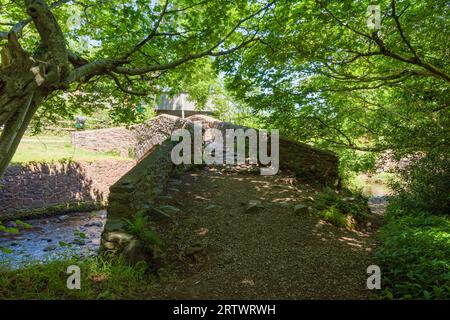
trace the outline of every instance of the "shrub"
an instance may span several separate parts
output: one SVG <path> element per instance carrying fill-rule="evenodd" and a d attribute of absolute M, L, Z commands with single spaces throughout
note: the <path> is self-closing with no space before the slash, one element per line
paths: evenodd
<path fill-rule="evenodd" d="M 360 193 L 355 193 L 345 189 L 340 191 L 334 190 L 330 188 L 326 188 L 315 200 L 315 208 L 318 214 L 327 221 L 339 227 L 354 228 L 354 221 L 361 223 L 365 222 L 370 213 L 370 210 L 367 204 L 367 199 Z"/>
<path fill-rule="evenodd" d="M 450 219 L 443 216 L 434 216 L 429 213 L 416 211 L 410 212 L 402 206 L 403 202 L 394 199 L 388 207 L 386 214 L 386 223 L 380 232 L 381 243 L 376 252 L 375 256 L 382 270 L 383 287 L 385 288 L 383 292 L 384 297 L 392 299 L 450 299 Z"/>
<path fill-rule="evenodd" d="M 351 227 L 351 225 L 349 221 L 345 215 L 338 209 L 337 210 L 336 206 L 331 206 L 321 212 L 321 216 L 327 221 L 339 227 L 345 228 L 350 227 Z"/>
<path fill-rule="evenodd" d="M 151 253 L 153 253 L 155 249 L 161 245 L 161 241 L 158 235 L 154 232 L 152 228 L 148 217 L 142 212 L 138 212 L 135 217 L 133 221 L 126 219 L 125 220 L 127 224 L 126 231 L 131 234 L 137 237 L 142 243 L 147 250 Z"/>
<path fill-rule="evenodd" d="M 408 166 L 397 171 L 401 179 L 392 185 L 393 189 L 399 194 L 398 200 L 405 209 L 435 214 L 450 214 L 450 152 L 444 152 L 435 150 L 411 160 Z"/>

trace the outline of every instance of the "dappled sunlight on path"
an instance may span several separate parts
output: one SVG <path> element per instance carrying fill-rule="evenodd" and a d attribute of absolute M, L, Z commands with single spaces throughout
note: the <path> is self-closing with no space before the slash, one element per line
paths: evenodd
<path fill-rule="evenodd" d="M 173 220 L 158 224 L 156 228 L 164 243 L 163 267 L 160 271 L 161 280 L 154 292 L 145 292 L 147 298 L 182 299 L 366 299 L 372 294 L 366 289 L 367 267 L 372 264 L 371 253 L 375 245 L 372 231 L 353 231 L 337 228 L 309 213 L 296 213 L 293 207 L 309 198 L 314 198 L 320 192 L 319 188 L 304 184 L 295 184 L 290 176 L 262 176 L 246 172 L 240 172 L 217 168 L 188 173 L 179 178 L 172 180 L 164 199 L 182 210 Z"/>

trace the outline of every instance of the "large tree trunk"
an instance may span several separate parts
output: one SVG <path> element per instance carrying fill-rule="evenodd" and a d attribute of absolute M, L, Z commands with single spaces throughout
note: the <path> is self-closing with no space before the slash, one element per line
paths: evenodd
<path fill-rule="evenodd" d="M 41 101 L 42 100 L 35 96 L 38 95 L 34 93 L 29 94 L 23 99 L 18 100 L 22 105 L 9 119 L 6 123 L 0 137 L 0 176 L 4 173 L 17 149 L 18 146 L 33 116 L 37 110 Z"/>
<path fill-rule="evenodd" d="M 0 69 L 0 127 L 3 127 L 0 139 L 0 176 L 4 173 L 14 154 L 15 153 L 19 143 L 38 108 L 43 99 L 52 91 L 51 87 L 45 86 L 45 71 L 39 63 L 15 44 L 15 40 L 10 40 L 7 46 L 3 48 L 3 57 L 7 57 L 2 62 Z"/>
<path fill-rule="evenodd" d="M 26 52 L 19 43 L 17 33 L 14 28 L 8 33 L 8 42 L 2 49 L 0 71 L 0 126 L 2 130 L 0 138 L 0 176 L 3 175 L 15 152 L 33 116 L 36 112 L 40 104 L 51 92 L 60 88 L 62 83 L 69 73 L 68 55 L 63 35 L 59 26 L 44 0 L 25 0 L 27 11 L 34 23 L 41 37 L 41 46 L 32 54 Z"/>

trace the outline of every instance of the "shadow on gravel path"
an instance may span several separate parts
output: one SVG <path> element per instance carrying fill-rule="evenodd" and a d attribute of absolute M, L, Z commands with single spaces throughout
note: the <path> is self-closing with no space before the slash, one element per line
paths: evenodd
<path fill-rule="evenodd" d="M 375 245 L 375 230 L 364 232 L 344 230 L 331 225 L 308 213 L 295 213 L 294 207 L 309 197 L 313 197 L 321 190 L 307 185 L 297 186 L 292 183 L 293 179 L 288 176 L 263 176 L 246 172 L 212 168 L 190 173 L 172 181 L 165 198 L 166 202 L 181 209 L 173 220 L 158 224 L 156 228 L 164 243 L 163 267 L 160 271 L 161 278 L 153 292 L 141 293 L 148 299 L 368 299 L 373 294 L 366 289 L 367 267 L 372 264 L 371 254 Z M 257 203 L 256 208 L 248 209 L 249 203 Z"/>

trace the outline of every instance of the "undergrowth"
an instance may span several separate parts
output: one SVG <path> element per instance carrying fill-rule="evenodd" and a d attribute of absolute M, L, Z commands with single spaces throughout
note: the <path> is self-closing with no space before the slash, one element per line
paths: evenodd
<path fill-rule="evenodd" d="M 389 299 L 450 299 L 450 220 L 448 216 L 437 216 L 424 211 L 410 210 L 404 205 L 404 199 L 396 198 L 390 200 L 390 203 L 385 214 L 385 224 L 380 233 L 381 243 L 375 255 L 378 263 L 382 269 L 383 292 L 382 297 Z"/>
<path fill-rule="evenodd" d="M 125 219 L 125 221 L 127 224 L 126 231 L 132 235 L 133 235 L 139 239 L 148 252 L 153 253 L 157 248 L 161 246 L 161 241 L 159 237 L 153 229 L 152 229 L 149 217 L 142 212 L 138 212 L 133 220 Z"/>
<path fill-rule="evenodd" d="M 75 258 L 62 261 L 53 261 L 43 264 L 38 263 L 29 265 L 19 270 L 10 270 L 0 267 L 0 300 L 13 299 L 40 299 L 44 300 L 91 299 L 142 299 L 142 293 L 153 285 L 155 278 L 155 274 L 151 273 L 147 265 L 143 262 L 133 266 L 129 266 L 121 259 L 105 259 L 100 257 L 86 259 L 81 261 Z M 66 269 L 73 264 L 81 268 L 81 290 L 67 290 L 66 282 L 69 276 Z"/>
<path fill-rule="evenodd" d="M 342 190 L 334 190 L 330 188 L 326 188 L 315 198 L 314 205 L 314 209 L 315 213 L 325 220 L 339 227 L 352 229 L 358 225 L 366 222 L 370 212 L 370 210 L 367 204 L 367 199 L 360 193 L 350 191 L 346 189 Z"/>

